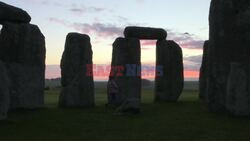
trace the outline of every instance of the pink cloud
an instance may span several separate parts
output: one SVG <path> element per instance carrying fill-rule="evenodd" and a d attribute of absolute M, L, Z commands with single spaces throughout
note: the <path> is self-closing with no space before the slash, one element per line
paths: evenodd
<path fill-rule="evenodd" d="M 181 33 L 177 32 L 167 29 L 168 33 L 168 39 L 173 40 L 179 44 L 182 48 L 193 49 L 197 49 L 202 50 L 203 48 L 204 40 L 200 39 L 199 38 L 192 34 L 187 33 L 187 32 L 185 33 Z"/>
<path fill-rule="evenodd" d="M 122 36 L 123 34 L 124 27 L 122 27 L 112 24 L 105 24 L 97 22 L 95 23 L 90 24 L 88 23 L 71 23 L 64 20 L 62 20 L 55 18 L 50 18 L 49 21 L 55 23 L 60 24 L 67 27 L 72 28 L 82 33 L 87 34 L 93 33 L 97 35 L 98 37 L 103 38 L 110 38 Z M 173 40 L 179 44 L 182 48 L 193 49 L 197 49 L 202 50 L 203 44 L 205 42 L 194 35 L 187 33 L 182 33 L 176 32 L 172 30 L 167 29 L 168 33 L 168 40 Z M 151 40 L 153 41 L 141 41 L 141 45 L 144 46 L 155 46 L 156 42 L 157 41 Z"/>
<path fill-rule="evenodd" d="M 156 46 L 156 42 L 158 41 L 154 40 L 141 40 L 141 46 Z"/>
<path fill-rule="evenodd" d="M 78 6 L 74 6 L 69 9 L 69 11 L 73 13 L 74 14 L 78 15 L 82 15 L 88 13 L 99 13 L 107 10 L 105 8 L 95 7 L 88 7 L 81 5 L 80 7 Z"/>
<path fill-rule="evenodd" d="M 121 36 L 123 32 L 123 29 L 120 27 L 110 24 L 92 23 L 94 24 L 80 23 L 76 23 L 72 24 L 72 27 L 77 30 L 83 33 L 87 34 L 94 33 L 98 36 L 104 38 L 110 37 Z"/>
<path fill-rule="evenodd" d="M 54 23 L 56 23 L 62 25 L 66 27 L 70 27 L 70 24 L 68 23 L 64 20 L 63 20 L 56 18 L 49 18 L 49 22 Z"/>

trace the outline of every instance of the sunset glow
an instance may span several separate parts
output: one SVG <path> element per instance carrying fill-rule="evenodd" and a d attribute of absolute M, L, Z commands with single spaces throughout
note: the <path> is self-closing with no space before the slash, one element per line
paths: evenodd
<path fill-rule="evenodd" d="M 51 78 L 60 77 L 60 70 L 59 66 L 64 47 L 66 36 L 69 32 L 77 32 L 87 34 L 91 37 L 91 41 L 93 53 L 93 63 L 110 65 L 112 53 L 112 44 L 117 37 L 123 37 L 123 31 L 126 26 L 134 25 L 135 26 L 147 26 L 164 28 L 168 33 L 167 40 L 173 40 L 179 44 L 183 49 L 184 65 L 185 71 L 184 73 L 186 78 L 198 78 L 198 73 L 201 61 L 203 42 L 208 39 L 208 21 L 207 17 L 209 9 L 209 4 L 210 0 L 191 0 L 187 1 L 179 0 L 174 1 L 168 0 L 160 0 L 156 2 L 152 0 L 129 0 L 125 1 L 107 0 L 100 1 L 94 0 L 67 0 L 63 1 L 59 0 L 24 0 L 20 1 L 12 0 L 4 0 L 2 1 L 24 9 L 31 15 L 32 19 L 31 23 L 38 25 L 42 32 L 46 38 L 46 61 L 47 67 L 46 74 L 46 78 Z M 143 41 L 141 43 L 141 57 L 142 65 L 146 65 L 148 64 L 155 65 L 156 49 L 156 41 Z M 101 78 L 95 77 L 95 80 L 103 80 L 108 78 Z M 153 77 L 146 78 L 153 80 Z M 192 9 L 187 7 L 196 7 Z M 178 5 L 181 1 L 182 5 Z M 129 10 L 125 7 L 130 7 Z M 180 8 L 181 10 L 176 10 Z"/>

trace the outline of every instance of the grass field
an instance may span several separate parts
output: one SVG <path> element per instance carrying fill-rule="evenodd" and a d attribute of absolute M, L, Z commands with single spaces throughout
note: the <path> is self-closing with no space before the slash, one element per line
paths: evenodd
<path fill-rule="evenodd" d="M 224 114 L 217 114 L 209 113 L 203 104 L 197 100 L 197 91 L 184 91 L 178 103 L 169 103 L 153 104 L 153 92 L 149 89 L 144 89 L 143 96 L 142 113 L 138 115 L 122 116 L 116 116 L 111 113 L 115 110 L 106 108 L 105 109 L 106 98 L 105 89 L 96 89 L 96 98 L 97 106 L 92 109 L 57 109 L 57 101 L 59 92 L 58 88 L 53 90 L 46 91 L 46 108 L 34 111 L 19 111 L 9 113 L 9 117 L 8 120 L 0 122 L 0 141 L 98 141 L 168 141 L 250 141 L 250 119 L 244 118 L 234 118 Z"/>

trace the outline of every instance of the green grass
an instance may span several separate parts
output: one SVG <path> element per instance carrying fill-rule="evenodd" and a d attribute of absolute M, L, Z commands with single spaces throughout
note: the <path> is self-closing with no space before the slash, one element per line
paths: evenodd
<path fill-rule="evenodd" d="M 250 119 L 244 118 L 234 118 L 224 114 L 217 114 L 209 113 L 205 107 L 197 98 L 197 91 L 185 91 L 180 99 L 178 103 L 169 103 L 153 104 L 153 94 L 152 90 L 143 90 L 143 96 L 142 113 L 138 115 L 116 116 L 111 113 L 115 110 L 106 108 L 105 109 L 106 98 L 105 89 L 96 89 L 96 95 L 97 107 L 90 109 L 57 109 L 57 102 L 59 90 L 55 89 L 54 90 L 46 91 L 46 108 L 33 111 L 21 111 L 9 113 L 9 117 L 8 120 L 0 122 L 0 140 L 3 141 L 98 141 L 152 141 L 225 141 L 250 141 Z"/>

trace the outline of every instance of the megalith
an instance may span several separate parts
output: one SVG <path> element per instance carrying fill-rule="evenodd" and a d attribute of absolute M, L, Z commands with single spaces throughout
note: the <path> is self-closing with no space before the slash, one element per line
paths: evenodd
<path fill-rule="evenodd" d="M 209 71 L 207 83 L 207 91 L 206 93 L 207 97 L 206 101 L 208 105 L 208 109 L 212 112 L 225 112 L 226 109 L 225 108 L 227 89 L 228 76 L 230 71 L 230 65 L 229 65 L 226 63 L 213 63 L 213 64 L 209 66 Z"/>
<path fill-rule="evenodd" d="M 10 96 L 9 93 L 9 79 L 7 73 L 7 69 L 6 71 L 5 65 L 1 60 L 0 62 L 0 120 L 6 119 L 7 117 L 7 113 L 9 109 Z"/>
<path fill-rule="evenodd" d="M 209 21 L 210 28 L 209 44 L 211 52 L 212 61 L 217 63 L 230 62 L 245 62 L 246 58 L 250 59 L 250 52 L 249 45 L 250 47 L 249 35 L 250 30 L 249 26 L 250 22 L 250 1 L 244 0 L 212 0 L 210 8 Z"/>
<path fill-rule="evenodd" d="M 112 65 L 109 79 L 108 92 L 108 104 L 114 105 L 118 107 L 117 111 L 120 112 L 136 112 L 136 113 L 140 111 L 141 84 L 141 65 L 140 56 L 141 58 L 140 49 L 140 43 L 139 39 L 133 38 L 117 38 L 113 44 L 113 46 Z"/>
<path fill-rule="evenodd" d="M 250 64 L 232 63 L 231 64 L 231 70 L 229 75 L 227 88 L 226 103 L 226 107 L 227 109 L 232 115 L 237 116 L 249 116 L 250 114 L 250 90 L 249 92 L 250 84 L 250 73 L 249 75 L 250 69 Z"/>
<path fill-rule="evenodd" d="M 145 39 L 152 40 L 150 39 L 155 40 L 165 40 L 167 37 L 167 33 L 164 29 L 158 28 L 144 27 L 128 26 L 130 27 L 126 27 L 124 31 L 124 35 L 126 38 L 130 38 Z"/>
<path fill-rule="evenodd" d="M 5 22 L 2 28 L 0 38 L 0 60 L 5 62 L 8 74 L 10 81 L 10 108 L 13 109 L 20 108 L 31 109 L 43 107 L 44 101 L 44 91 L 45 69 L 45 38 L 38 27 L 36 25 L 28 24 L 20 24 Z"/>
<path fill-rule="evenodd" d="M 211 2 L 209 18 L 210 31 L 209 36 L 209 51 L 208 58 L 209 56 L 208 67 L 208 79 L 207 84 L 208 106 L 211 111 L 218 112 L 226 112 L 226 105 L 227 101 L 226 97 L 228 94 L 227 87 L 229 80 L 230 68 L 231 68 L 230 64 L 233 62 L 244 63 L 249 63 L 250 57 L 250 48 L 249 50 L 250 42 L 249 38 L 250 32 L 250 27 L 249 29 L 250 19 L 250 1 L 242 0 L 212 0 Z"/>
<path fill-rule="evenodd" d="M 156 63 L 157 71 L 155 81 L 155 102 L 176 102 L 181 94 L 183 89 L 184 84 L 183 63 L 183 59 L 182 50 L 178 44 L 173 41 L 161 40 L 163 41 L 157 41 L 156 52 Z"/>
<path fill-rule="evenodd" d="M 0 2 L 0 24 L 2 24 L 7 21 L 7 22 L 20 23 L 29 23 L 31 20 L 31 18 L 29 14 L 25 11 L 21 9 L 7 4 L 2 2 Z"/>
<path fill-rule="evenodd" d="M 209 51 L 208 49 L 209 45 L 209 41 L 205 41 L 204 44 L 203 49 L 203 53 L 202 62 L 200 70 L 199 83 L 199 98 L 206 101 L 207 97 L 207 93 L 206 95 L 207 89 L 207 76 L 208 78 L 207 74 L 208 76 L 207 70 L 208 72 L 208 59 L 209 61 L 208 56 Z"/>
<path fill-rule="evenodd" d="M 93 74 L 87 74 L 87 72 L 93 72 L 92 51 L 92 47 L 90 42 L 90 38 L 88 35 L 76 33 L 69 33 L 66 38 L 65 48 L 62 56 L 61 63 L 61 78 L 62 90 L 59 99 L 59 106 L 67 108 L 75 108 L 73 107 L 80 108 L 92 107 L 95 105 L 94 96 L 94 87 Z"/>

